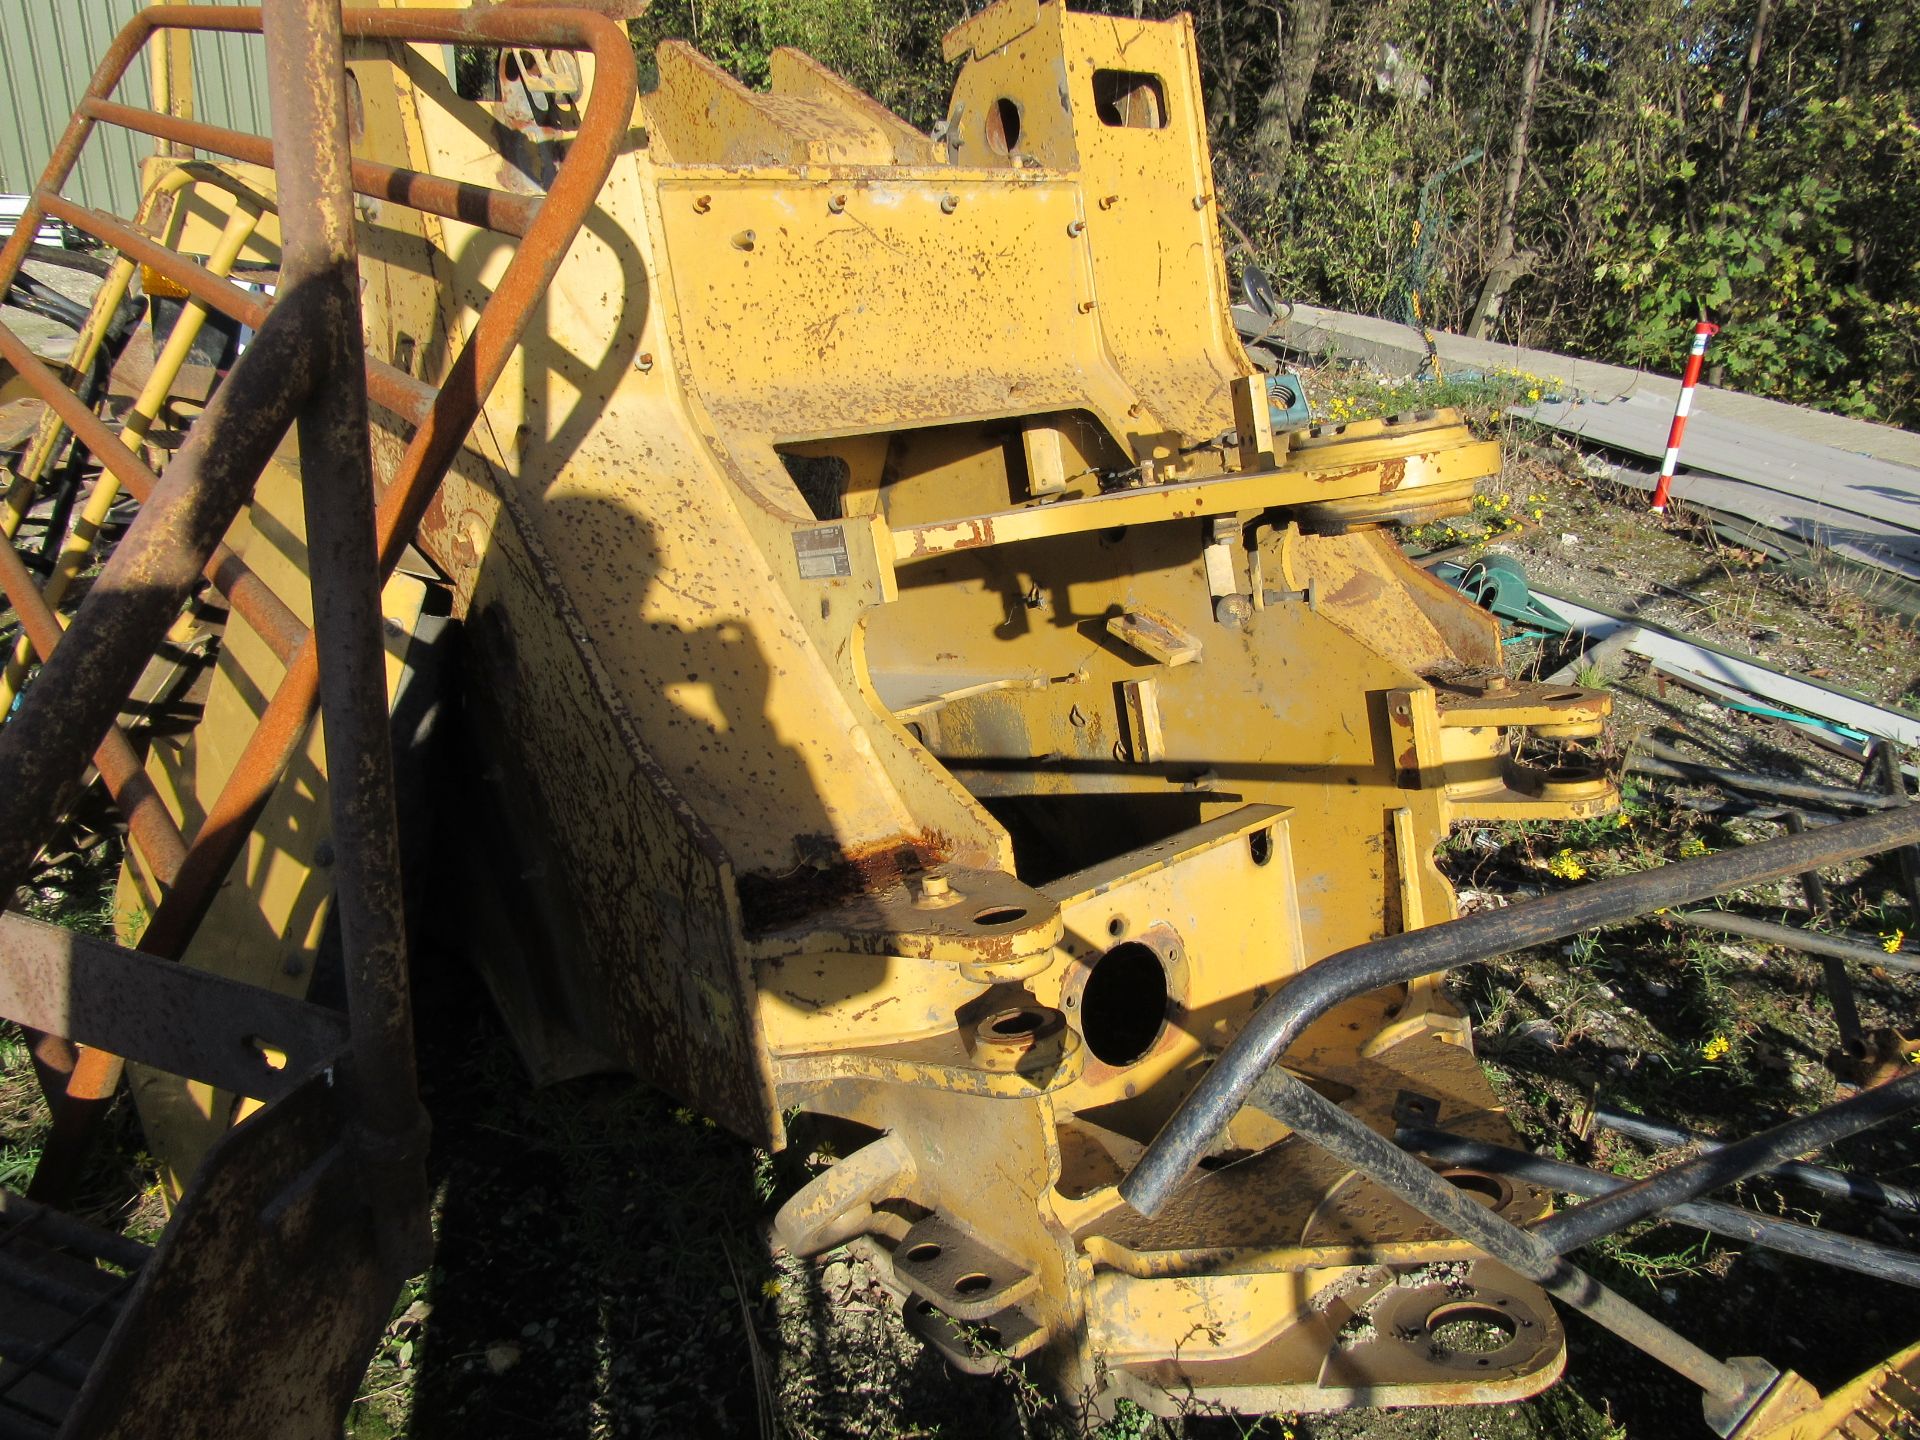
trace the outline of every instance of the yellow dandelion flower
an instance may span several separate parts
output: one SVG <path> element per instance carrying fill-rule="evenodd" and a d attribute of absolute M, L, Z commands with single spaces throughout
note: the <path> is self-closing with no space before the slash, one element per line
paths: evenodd
<path fill-rule="evenodd" d="M 1626 813 L 1622 812 L 1616 816 L 1615 829 L 1626 828 L 1630 823 L 1630 818 Z"/>
<path fill-rule="evenodd" d="M 1541 390 L 1536 387 L 1532 387 L 1527 392 L 1528 401 L 1538 402 L 1541 397 Z"/>
<path fill-rule="evenodd" d="M 771 1299 L 778 1299 L 783 1291 L 782 1281 L 777 1277 L 771 1277 L 764 1281 L 761 1287 L 761 1293 L 764 1298 Z"/>
<path fill-rule="evenodd" d="M 1570 881 L 1582 879 L 1587 873 L 1586 868 L 1570 850 L 1562 849 L 1549 860 L 1547 868 L 1550 873 L 1559 878 Z"/>
<path fill-rule="evenodd" d="M 1531 512 L 1531 516 L 1536 522 L 1543 518 L 1544 513 L 1543 509 L 1539 507 L 1534 507 Z"/>
<path fill-rule="evenodd" d="M 1697 858 L 1709 854 L 1709 847 L 1698 836 L 1689 836 L 1681 844 L 1678 851 L 1679 855 L 1684 858 Z"/>
<path fill-rule="evenodd" d="M 1884 952 L 1891 954 L 1897 953 L 1901 950 L 1905 937 L 1904 930 L 1897 928 L 1889 932 L 1883 932 L 1880 937 L 1881 945 Z"/>
<path fill-rule="evenodd" d="M 1703 1059 L 1709 1062 L 1719 1062 L 1729 1054 L 1731 1047 L 1727 1037 L 1716 1035 L 1703 1044 L 1700 1052 Z"/>

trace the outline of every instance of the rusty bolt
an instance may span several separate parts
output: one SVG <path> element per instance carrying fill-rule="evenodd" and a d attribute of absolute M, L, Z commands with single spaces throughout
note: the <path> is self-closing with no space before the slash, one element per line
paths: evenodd
<path fill-rule="evenodd" d="M 1084 233 L 1086 227 L 1084 220 L 1076 219 L 1067 224 L 1067 234 L 1071 237 L 1077 237 Z"/>
<path fill-rule="evenodd" d="M 944 908 L 957 903 L 964 897 L 953 891 L 948 877 L 938 874 L 927 874 L 917 878 L 912 887 L 913 902 L 917 907 L 931 909 Z"/>
<path fill-rule="evenodd" d="M 642 351 L 635 358 L 635 368 L 644 373 L 650 372 L 654 364 L 654 358 L 651 353 Z"/>
<path fill-rule="evenodd" d="M 731 238 L 731 242 L 735 248 L 744 251 L 752 251 L 755 247 L 757 237 L 755 232 L 749 228 L 736 233 Z"/>
<path fill-rule="evenodd" d="M 1127 412 L 1128 417 L 1136 419 L 1140 418 L 1144 413 L 1144 407 L 1140 402 L 1136 401 L 1129 405 Z"/>
<path fill-rule="evenodd" d="M 1115 207 L 1119 201 L 1120 196 L 1116 194 L 1102 197 L 1099 201 L 1099 207 L 1103 210 L 1109 210 Z"/>
<path fill-rule="evenodd" d="M 830 213 L 838 215 L 844 212 L 846 207 L 846 198 L 844 194 L 836 194 L 829 198 L 827 207 Z"/>
<path fill-rule="evenodd" d="M 711 209 L 711 196 L 703 194 L 694 198 L 693 207 L 696 213 L 705 214 Z"/>
<path fill-rule="evenodd" d="M 943 214 L 953 214 L 958 206 L 958 197 L 950 193 L 942 196 L 940 203 L 940 208 Z"/>
<path fill-rule="evenodd" d="M 1193 198 L 1193 207 L 1197 212 L 1205 209 L 1211 198 L 1210 194 L 1206 193 L 1202 193 Z"/>
<path fill-rule="evenodd" d="M 1094 310 L 1096 303 L 1092 300 L 1086 300 L 1079 303 L 1078 307 L 1079 313 L 1088 314 Z"/>

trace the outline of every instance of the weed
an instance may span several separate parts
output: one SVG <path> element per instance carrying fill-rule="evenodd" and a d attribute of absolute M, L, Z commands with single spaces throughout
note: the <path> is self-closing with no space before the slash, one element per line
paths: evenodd
<path fill-rule="evenodd" d="M 39 1157 L 41 1140 L 45 1127 L 45 1117 L 27 1043 L 17 1030 L 10 1025 L 0 1026 L 0 1187 L 23 1189 L 32 1176 Z"/>
<path fill-rule="evenodd" d="M 1671 1229 L 1663 1223 L 1657 1222 L 1598 1240 L 1590 1248 L 1596 1260 L 1595 1269 L 1603 1274 L 1610 1269 L 1616 1274 L 1630 1277 L 1646 1290 L 1658 1290 L 1663 1282 L 1682 1277 L 1692 1277 L 1707 1274 L 1712 1244 L 1704 1234 L 1696 1242 L 1670 1246 Z M 1659 1239 L 1661 1244 L 1647 1243 Z"/>

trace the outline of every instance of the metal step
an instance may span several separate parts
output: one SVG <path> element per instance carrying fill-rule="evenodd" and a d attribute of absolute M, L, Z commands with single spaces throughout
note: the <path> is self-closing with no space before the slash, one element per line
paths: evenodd
<path fill-rule="evenodd" d="M 71 1407 L 150 1250 L 145 1247 L 0 1188 L 0 1440 L 53 1440 Z"/>

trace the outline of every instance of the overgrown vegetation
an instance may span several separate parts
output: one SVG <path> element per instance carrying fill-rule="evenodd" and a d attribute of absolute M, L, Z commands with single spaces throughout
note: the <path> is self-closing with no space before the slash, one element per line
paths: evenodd
<path fill-rule="evenodd" d="M 1674 371 L 1693 320 L 1705 317 L 1726 327 L 1713 350 L 1717 377 L 1736 388 L 1907 425 L 1920 423 L 1920 123 L 1920 32 L 1913 7 L 1870 0 L 1245 0 L 1074 0 L 1078 7 L 1158 18 L 1192 12 L 1220 196 L 1283 298 L 1406 319 L 1415 307 L 1434 325 Z M 959 0 L 659 0 L 633 28 L 644 55 L 663 37 L 687 38 L 749 83 L 765 83 L 769 52 L 780 44 L 805 49 L 923 127 L 942 117 L 952 70 L 940 57 L 939 34 L 977 5 Z"/>

